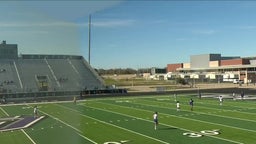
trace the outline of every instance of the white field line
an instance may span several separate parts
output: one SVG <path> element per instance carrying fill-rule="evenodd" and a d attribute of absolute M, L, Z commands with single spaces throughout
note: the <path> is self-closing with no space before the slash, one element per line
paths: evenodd
<path fill-rule="evenodd" d="M 0 122 L 0 126 L 6 122 L 4 121 L 2 122 Z"/>
<path fill-rule="evenodd" d="M 242 108 L 255 109 L 255 105 L 256 107 L 255 103 L 246 103 L 246 106 L 241 107 L 241 106 L 232 105 L 228 105 L 230 106 L 238 108 Z M 203 102 L 206 103 L 210 105 L 214 105 L 208 101 L 210 100 L 205 99 L 201 99 L 206 101 Z M 233 102 L 229 101 L 225 101 L 225 97 L 224 100 L 224 104 L 223 102 L 224 106 L 226 102 L 227 103 L 229 104 Z M 220 102 L 219 101 L 216 97 L 216 103 Z M 162 96 L 167 98 L 171 96 Z M 159 98 L 157 97 L 150 97 L 153 98 Z M 185 96 L 180 96 L 183 97 Z M 197 102 L 200 103 L 202 102 Z M 219 95 L 221 95 L 220 93 Z M 230 111 L 232 111 L 231 109 Z"/>
<path fill-rule="evenodd" d="M 94 98 L 90 99 L 87 99 L 87 101 L 100 101 L 104 100 L 102 101 L 107 100 L 117 100 L 130 99 L 145 98 L 169 98 L 170 100 L 173 99 L 173 95 L 167 95 L 169 96 L 163 95 L 158 96 L 154 95 L 156 96 L 138 96 L 126 97 L 122 97 L 106 98 L 102 98 L 92 99 Z M 247 114 L 256 115 L 255 113 L 243 112 L 239 111 L 235 111 L 235 112 Z M 190 95 L 191 94 L 182 94 L 182 98 L 183 97 Z M 202 108 L 211 109 L 215 109 L 216 111 L 216 108 L 209 108 L 204 107 Z M 245 107 L 247 108 L 251 108 L 255 109 L 256 108 L 250 107 Z M 234 112 L 233 110 L 225 110 L 228 111 Z M 250 104 L 254 106 L 256 105 Z M 196 107 L 200 107 L 202 106 L 198 106 Z M 240 108 L 242 107 L 237 107 Z M 84 99 L 83 101 L 85 101 Z"/>
<path fill-rule="evenodd" d="M 247 103 L 247 106 L 246 106 L 242 106 L 232 105 L 230 101 L 225 101 L 225 98 L 223 104 L 225 106 L 236 107 L 234 108 L 245 109 L 255 109 L 255 104 Z M 210 105 L 217 106 L 215 105 L 214 104 L 207 100 L 203 101 L 205 102 L 200 102 L 198 103 L 202 103 Z M 216 98 L 216 103 L 218 103 L 219 102 Z M 226 102 L 227 105 L 225 105 Z M 250 107 L 247 107 L 249 106 L 250 104 Z M 234 110 L 229 110 L 232 111 Z"/>
<path fill-rule="evenodd" d="M 213 136 L 209 135 L 207 135 L 205 136 L 211 137 L 216 139 L 220 139 L 220 140 L 232 142 L 238 144 L 243 144 L 243 143 L 227 139 Z M 122 115 L 126 116 L 135 118 L 139 119 L 136 117 L 132 116 L 116 112 L 110 111 L 103 109 L 92 107 L 89 108 L 99 109 L 100 110 L 109 112 L 114 113 L 121 115 Z M 177 128 L 185 131 L 196 132 L 194 131 L 193 131 L 186 129 L 173 126 L 168 124 L 163 124 L 163 123 L 161 124 L 165 126 Z M 137 110 L 147 111 L 148 112 L 153 112 L 151 111 L 145 110 L 134 108 L 129 107 L 129 108 Z M 152 122 L 152 121 L 140 118 L 142 120 Z M 174 115 L 163 114 L 163 115 L 172 116 Z M 119 107 L 123 107 L 127 108 L 128 107 L 122 106 Z M 113 105 L 113 104 L 107 104 L 109 105 Z M 205 123 L 204 121 L 200 121 L 200 122 L 204 122 Z M 195 119 L 191 119 L 189 120 L 193 120 Z M 114 106 L 118 106 L 116 105 L 114 105 Z M 176 117 L 178 116 L 173 116 Z M 226 125 L 221 125 L 224 126 Z M 104 104 L 106 104 L 105 102 Z M 89 107 L 88 105 L 87 107 Z M 187 117 L 186 119 L 188 119 Z M 196 119 L 195 121 L 197 121 Z"/>
<path fill-rule="evenodd" d="M 0 132 L 8 131 L 13 130 L 17 130 L 27 128 L 40 120 L 46 116 L 41 116 L 41 117 L 35 120 L 30 123 L 29 123 L 26 125 L 22 127 L 18 127 L 9 129 L 0 130 Z M 16 116 L 12 119 L 16 119 L 20 116 Z M 1 126 L 1 122 L 0 124 Z M 9 119 L 10 119 L 10 118 L 9 117 Z"/>
<path fill-rule="evenodd" d="M 237 127 L 225 125 L 221 124 L 215 123 L 204 121 L 193 119 L 188 118 L 184 117 L 179 117 L 174 115 L 164 114 L 163 115 L 171 116 L 184 119 L 188 119 L 194 121 L 198 121 L 204 123 L 209 123 L 210 124 L 223 126 L 232 128 L 242 130 L 253 132 L 256 132 L 256 130 L 251 130 Z M 136 110 L 140 110 L 150 112 L 148 110 L 133 108 L 135 107 L 128 107 Z M 101 102 L 97 102 L 100 103 L 101 103 L 109 105 L 115 105 L 113 104 L 105 103 Z M 116 105 L 114 106 L 117 106 L 127 108 L 126 106 Z M 140 105 L 151 106 L 153 105 L 140 104 Z M 163 106 L 162 108 L 164 108 Z"/>
<path fill-rule="evenodd" d="M 63 121 L 45 112 L 41 110 L 38 110 L 44 114 L 49 116 L 58 121 L 71 128 L 80 133 L 81 133 L 83 132 L 78 129 Z"/>
<path fill-rule="evenodd" d="M 251 130 L 237 127 L 225 125 L 221 124 L 215 123 L 204 121 L 193 119 L 188 118 L 184 117 L 179 117 L 174 115 L 164 114 L 163 115 L 171 116 L 179 118 L 186 119 L 193 121 L 197 121 L 202 123 L 206 123 L 216 125 L 225 126 L 223 127 L 228 127 L 241 130 L 253 132 L 256 132 L 256 130 Z M 140 110 L 149 112 L 149 110 L 139 109 L 131 107 L 128 107 L 136 110 Z M 113 105 L 113 104 L 104 103 L 104 104 Z M 117 106 L 124 107 L 126 106 L 114 105 Z M 97 103 L 101 103 L 103 102 L 99 102 Z"/>
<path fill-rule="evenodd" d="M 95 98 L 90 98 L 83 100 L 80 101 L 97 101 L 112 100 L 116 100 L 131 99 L 146 98 L 156 98 L 160 99 L 162 98 L 166 98 L 172 100 L 173 98 L 174 100 L 173 95 L 154 95 L 150 96 L 139 96 L 123 97 L 114 97 L 110 98 L 112 97 L 99 98 L 93 99 Z M 181 94 L 183 95 L 179 97 L 185 97 L 190 95 L 192 94 Z M 253 107 L 245 107 L 247 108 L 256 109 Z M 254 104 L 250 104 L 250 105 L 255 106 Z M 241 107 L 235 106 L 236 107 L 240 108 Z M 216 102 L 218 102 L 217 100 Z M 231 109 L 230 111 L 232 111 Z M 254 114 L 253 112 L 252 114 Z"/>
<path fill-rule="evenodd" d="M 255 113 L 244 112 L 231 110 L 224 110 L 228 112 L 228 111 L 233 112 L 241 113 L 251 115 L 256 115 Z M 221 109 L 207 107 L 201 106 L 195 106 L 199 108 L 210 109 L 215 110 L 219 110 Z M 146 101 L 145 99 L 144 101 Z M 154 102 L 155 102 L 155 101 L 154 100 Z M 158 101 L 158 103 L 159 103 L 159 102 Z M 212 104 L 211 103 L 211 105 L 212 105 Z M 175 106 L 176 106 L 176 105 L 175 104 Z M 254 122 L 255 122 L 255 121 L 254 120 Z"/>
<path fill-rule="evenodd" d="M 22 129 L 21 130 L 28 138 L 33 144 L 36 144 L 32 138 Z M 1 106 L 0 108 L 8 117 L 9 115 Z M 16 115 L 16 117 L 17 117 L 17 116 Z"/>
<path fill-rule="evenodd" d="M 48 104 L 63 103 L 69 103 L 73 102 L 73 100 L 71 101 L 57 101 L 45 102 L 41 102 L 33 103 L 35 102 L 27 103 L 17 103 L 16 104 L 14 103 L 0 105 L 4 107 L 5 106 L 16 106 L 27 105 L 31 104 L 29 105 L 42 104 Z M 31 107 L 30 105 L 29 107 Z"/>
<path fill-rule="evenodd" d="M 95 144 L 99 144 L 95 142 L 90 139 L 79 133 L 77 133 L 78 135 L 91 142 Z"/>
<path fill-rule="evenodd" d="M 30 123 L 28 123 L 28 124 L 23 127 L 26 128 L 27 128 L 32 125 L 44 118 L 46 116 L 40 116 L 40 117 Z"/>
<path fill-rule="evenodd" d="M 80 133 L 84 133 L 78 129 L 63 121 L 53 116 L 52 115 L 45 112 L 41 110 L 38 110 L 43 113 L 44 113 L 44 114 L 49 116 L 58 121 L 71 128 Z M 84 136 L 80 134 L 78 135 L 85 139 L 95 144 L 97 144 L 97 143 Z"/>
<path fill-rule="evenodd" d="M 9 114 L 1 107 L 0 106 L 1 111 L 3 111 L 5 115 L 9 116 Z"/>
<path fill-rule="evenodd" d="M 116 127 L 123 130 L 133 133 L 138 134 L 136 135 L 140 135 L 142 136 L 153 140 L 156 141 L 166 144 L 171 144 L 169 143 L 158 139 L 142 134 L 131 130 L 121 127 L 120 127 L 116 125 L 103 121 L 99 120 L 89 116 L 81 114 L 81 112 L 76 110 L 72 109 L 71 108 L 60 105 L 57 106 L 59 106 L 72 111 L 76 112 L 80 115 L 84 117 L 86 117 L 94 120 L 104 124 L 110 125 L 114 127 Z"/>
<path fill-rule="evenodd" d="M 166 96 L 158 96 L 154 95 L 156 96 L 138 96 L 124 97 L 109 97 L 95 98 L 89 98 L 81 101 L 95 101 L 110 100 L 117 100 L 130 99 L 145 98 L 161 98 L 165 97 L 166 99 Z"/>
<path fill-rule="evenodd" d="M 246 114 L 252 115 L 256 115 L 255 113 L 245 112 L 240 111 L 228 110 L 224 110 L 227 111 L 234 112 Z M 202 106 L 195 106 L 197 107 L 206 109 L 219 110 L 221 110 L 216 108 L 211 108 Z"/>
<path fill-rule="evenodd" d="M 198 114 L 211 115 L 219 117 L 227 118 L 240 120 L 252 122 L 255 122 L 255 120 L 245 119 L 240 118 L 236 118 L 228 116 L 219 115 L 211 113 L 209 113 L 211 114 L 202 112 L 194 111 L 192 112 Z M 160 106 L 158 105 L 157 107 L 168 109 L 176 110 L 176 108 L 172 108 Z M 147 106 L 153 106 L 151 105 L 143 104 L 135 102 L 137 104 Z M 186 110 L 182 109 L 182 111 L 185 111 L 190 112 L 190 110 Z M 157 103 L 162 104 L 164 103 L 154 102 Z M 204 108 L 209 109 L 209 108 L 204 107 Z M 221 110 L 219 109 L 214 109 L 217 110 Z M 166 102 L 165 104 L 167 104 Z M 201 105 L 200 107 L 202 107 Z"/>
<path fill-rule="evenodd" d="M 36 144 L 34 140 L 22 129 L 21 130 L 29 139 L 33 144 Z"/>

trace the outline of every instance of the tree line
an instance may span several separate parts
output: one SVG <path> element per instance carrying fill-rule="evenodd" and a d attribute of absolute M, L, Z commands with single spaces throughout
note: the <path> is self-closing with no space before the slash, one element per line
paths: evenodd
<path fill-rule="evenodd" d="M 115 69 L 95 69 L 98 74 L 101 75 L 111 75 L 115 74 L 119 75 L 124 74 L 135 74 L 150 73 L 151 71 L 151 69 L 149 68 L 140 69 L 124 68 L 117 68 Z"/>

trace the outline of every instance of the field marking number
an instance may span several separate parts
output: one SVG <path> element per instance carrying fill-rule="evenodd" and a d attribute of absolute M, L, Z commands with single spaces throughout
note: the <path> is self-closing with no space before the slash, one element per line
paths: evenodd
<path fill-rule="evenodd" d="M 221 133 L 217 132 L 220 130 L 203 130 L 201 131 L 200 132 L 200 133 L 193 132 L 189 132 L 183 133 L 183 135 L 194 138 L 202 137 L 204 135 L 217 135 Z"/>
<path fill-rule="evenodd" d="M 128 140 L 122 140 L 124 141 L 116 142 L 106 142 L 103 144 L 122 144 L 128 142 Z"/>

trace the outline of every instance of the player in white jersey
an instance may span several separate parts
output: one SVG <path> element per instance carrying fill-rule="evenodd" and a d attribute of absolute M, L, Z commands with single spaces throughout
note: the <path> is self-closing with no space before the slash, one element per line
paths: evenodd
<path fill-rule="evenodd" d="M 38 116 L 38 109 L 36 105 L 34 108 L 34 118 L 37 118 Z"/>
<path fill-rule="evenodd" d="M 158 121 L 158 113 L 156 111 L 153 115 L 154 126 L 155 130 L 157 129 Z"/>
<path fill-rule="evenodd" d="M 220 104 L 221 106 L 223 102 L 223 98 L 220 94 L 219 99 Z"/>
<path fill-rule="evenodd" d="M 177 111 L 180 111 L 180 104 L 178 100 L 176 104 Z"/>

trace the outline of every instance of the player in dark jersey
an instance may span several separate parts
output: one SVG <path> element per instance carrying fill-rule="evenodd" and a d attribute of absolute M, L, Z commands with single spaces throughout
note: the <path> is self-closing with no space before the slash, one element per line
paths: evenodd
<path fill-rule="evenodd" d="M 191 98 L 189 102 L 191 109 L 191 111 L 193 111 L 193 107 L 194 103 L 193 99 Z"/>

